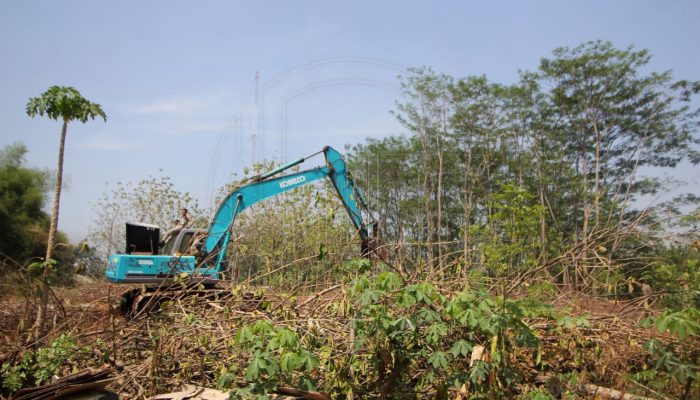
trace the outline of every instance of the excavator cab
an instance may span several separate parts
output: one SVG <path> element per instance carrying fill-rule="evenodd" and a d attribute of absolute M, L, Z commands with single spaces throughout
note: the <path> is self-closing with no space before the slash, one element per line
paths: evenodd
<path fill-rule="evenodd" d="M 130 223 L 126 222 L 126 254 L 143 254 L 158 255 L 160 250 L 159 242 L 160 232 L 159 226 L 140 223 Z"/>

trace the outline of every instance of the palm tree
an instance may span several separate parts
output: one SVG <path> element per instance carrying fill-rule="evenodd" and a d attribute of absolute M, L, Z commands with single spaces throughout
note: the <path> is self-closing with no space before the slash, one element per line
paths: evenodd
<path fill-rule="evenodd" d="M 43 332 L 49 293 L 49 267 L 52 262 L 52 254 L 55 244 L 58 220 L 63 170 L 64 148 L 68 123 L 75 120 L 85 123 L 89 119 L 100 117 L 106 122 L 107 117 L 100 105 L 87 100 L 73 87 L 53 86 L 38 97 L 30 98 L 26 107 L 27 114 L 31 117 L 46 115 L 50 119 L 63 121 L 60 140 L 57 173 L 56 172 L 55 193 L 52 208 L 46 254 L 44 261 L 44 270 L 42 277 L 41 297 L 34 329 L 33 339 L 38 340 L 43 336 Z"/>

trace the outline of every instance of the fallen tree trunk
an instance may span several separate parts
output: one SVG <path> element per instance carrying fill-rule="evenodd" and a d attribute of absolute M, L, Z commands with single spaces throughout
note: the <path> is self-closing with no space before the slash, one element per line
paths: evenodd
<path fill-rule="evenodd" d="M 653 400 L 655 399 L 627 393 L 614 389 L 604 387 L 593 384 L 585 384 L 571 385 L 560 381 L 556 376 L 546 375 L 538 375 L 533 381 L 546 384 L 550 394 L 558 398 L 561 396 L 562 390 L 562 386 L 570 390 L 574 390 L 578 393 L 585 396 L 592 396 L 597 399 L 608 400 Z"/>
<path fill-rule="evenodd" d="M 305 391 L 300 389 L 288 387 L 281 386 L 276 389 L 275 393 L 280 395 L 291 396 L 302 399 L 307 400 L 331 400 L 331 398 L 328 394 L 319 392 Z"/>
<path fill-rule="evenodd" d="M 646 397 L 625 393 L 621 391 L 603 387 L 592 384 L 580 384 L 576 386 L 577 392 L 605 400 L 653 400 L 653 399 Z"/>
<path fill-rule="evenodd" d="M 114 381 L 114 378 L 110 379 L 109 376 L 112 372 L 111 367 L 105 366 L 98 369 L 91 368 L 59 379 L 57 381 L 33 388 L 28 388 L 17 391 L 12 398 L 15 400 L 51 400 L 58 399 L 66 395 L 74 393 L 78 393 L 91 390 L 101 390 Z"/>

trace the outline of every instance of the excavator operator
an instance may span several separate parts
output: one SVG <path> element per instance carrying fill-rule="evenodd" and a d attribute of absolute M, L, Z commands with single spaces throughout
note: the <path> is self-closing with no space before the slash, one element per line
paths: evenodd
<path fill-rule="evenodd" d="M 163 245 L 169 241 L 173 237 L 177 235 L 182 229 L 190 227 L 192 223 L 190 215 L 186 208 L 182 208 L 180 211 L 180 219 L 176 220 L 174 226 L 166 232 L 162 241 L 161 240 L 161 245 Z"/>

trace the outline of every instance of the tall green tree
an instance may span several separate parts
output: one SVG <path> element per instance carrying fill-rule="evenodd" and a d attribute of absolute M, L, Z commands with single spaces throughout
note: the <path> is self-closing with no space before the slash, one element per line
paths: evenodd
<path fill-rule="evenodd" d="M 630 204 L 637 195 L 656 191 L 662 188 L 662 182 L 639 173 L 641 167 L 661 167 L 672 168 L 685 158 L 694 163 L 698 162 L 697 114 L 689 108 L 690 93 L 695 86 L 684 81 L 674 83 L 670 72 L 657 73 L 644 71 L 651 58 L 647 50 L 619 49 L 608 42 L 594 41 L 573 48 L 563 47 L 555 50 L 552 58 L 542 59 L 539 70 L 540 81 L 552 88 L 549 94 L 552 109 L 558 118 L 561 129 L 566 133 L 564 158 L 576 172 L 573 207 L 570 214 L 573 218 L 574 230 L 571 234 L 575 244 L 584 249 L 575 275 L 587 275 L 591 256 L 587 250 L 592 246 L 591 239 L 603 230 L 614 232 L 616 226 L 629 223 Z M 606 245 L 614 252 L 620 245 L 622 236 L 613 234 Z"/>
<path fill-rule="evenodd" d="M 41 256 L 45 250 L 46 238 L 46 230 L 48 226 L 49 218 L 42 208 L 46 199 L 45 193 L 48 186 L 48 172 L 24 166 L 24 156 L 28 150 L 23 144 L 15 143 L 7 146 L 0 151 L 0 261 L 6 257 L 12 259 L 16 263 L 21 264 L 31 257 Z"/>
<path fill-rule="evenodd" d="M 447 174 L 453 161 L 454 152 L 450 152 L 450 132 L 452 128 L 449 120 L 454 108 L 450 89 L 453 85 L 453 78 L 445 74 L 436 74 L 429 67 L 409 69 L 409 74 L 402 82 L 403 94 L 407 101 L 397 104 L 396 118 L 413 133 L 412 145 L 415 149 L 415 165 L 420 168 L 423 194 L 420 198 L 422 211 L 425 215 L 424 226 L 424 238 L 428 267 L 431 272 L 435 268 L 442 269 L 445 260 L 444 256 L 445 248 L 443 243 L 451 238 L 451 220 L 447 216 L 446 210 L 454 206 L 454 196 L 448 196 L 449 189 L 455 187 L 446 181 L 451 178 L 455 178 L 453 174 Z"/>
<path fill-rule="evenodd" d="M 73 121 L 86 122 L 90 119 L 101 118 L 106 122 L 107 116 L 100 105 L 89 101 L 83 97 L 75 88 L 62 86 L 53 86 L 38 97 L 30 98 L 26 106 L 26 112 L 29 117 L 44 116 L 62 122 L 62 126 L 60 138 L 54 197 L 52 206 L 50 223 L 45 260 L 47 263 L 51 261 L 56 239 L 62 183 L 65 141 L 68 124 Z M 43 334 L 43 330 L 49 293 L 48 268 L 44 268 L 46 272 L 43 278 L 40 301 L 34 331 L 34 338 L 39 339 Z"/>

